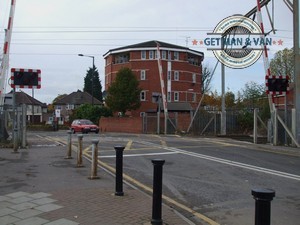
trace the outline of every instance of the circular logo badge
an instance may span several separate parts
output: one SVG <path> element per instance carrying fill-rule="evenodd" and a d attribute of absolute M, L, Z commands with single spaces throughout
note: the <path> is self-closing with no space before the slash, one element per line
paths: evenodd
<path fill-rule="evenodd" d="M 262 48 L 251 48 L 251 41 L 250 37 L 254 35 L 257 37 L 262 34 L 262 32 L 258 24 L 254 21 L 246 17 L 242 16 L 230 16 L 221 21 L 215 28 L 213 32 L 215 34 L 221 35 L 221 48 L 213 51 L 214 54 L 218 60 L 226 66 L 232 68 L 237 68 L 239 69 L 248 67 L 255 63 L 260 57 L 262 53 Z"/>

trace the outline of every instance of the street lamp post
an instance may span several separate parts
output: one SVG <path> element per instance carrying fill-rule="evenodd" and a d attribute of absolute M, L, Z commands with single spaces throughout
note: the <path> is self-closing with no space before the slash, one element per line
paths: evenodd
<path fill-rule="evenodd" d="M 81 54 L 78 54 L 78 56 L 87 57 L 92 58 L 92 64 L 93 62 L 92 66 L 93 64 L 92 71 L 92 105 L 94 105 L 94 72 L 95 68 L 94 61 L 94 56 Z"/>

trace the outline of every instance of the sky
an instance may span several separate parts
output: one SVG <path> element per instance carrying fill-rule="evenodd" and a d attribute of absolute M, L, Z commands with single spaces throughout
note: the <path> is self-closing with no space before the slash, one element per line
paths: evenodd
<path fill-rule="evenodd" d="M 87 70 L 92 66 L 92 58 L 78 56 L 78 54 L 91 55 L 95 57 L 95 65 L 99 72 L 102 87 L 104 87 L 104 54 L 111 49 L 152 40 L 157 40 L 182 46 L 186 46 L 192 49 L 203 52 L 205 56 L 203 64 L 213 69 L 217 61 L 213 53 L 204 45 L 198 43 L 208 37 L 207 33 L 211 33 L 219 22 L 226 17 L 238 14 L 244 15 L 256 5 L 256 0 L 212 0 L 208 1 L 190 0 L 154 0 L 150 1 L 140 0 L 16 0 L 16 5 L 10 53 L 10 68 L 42 69 L 42 88 L 34 90 L 34 97 L 40 101 L 49 104 L 60 94 L 69 94 L 78 89 L 82 91 Z M 272 45 L 269 49 L 269 59 L 273 57 L 275 52 L 293 46 L 293 16 L 291 11 L 287 8 L 282 0 L 271 0 L 275 2 L 273 8 L 271 2 L 268 7 L 270 14 L 274 16 L 274 23 L 276 34 L 271 33 L 269 37 L 276 41 L 283 40 L 282 45 Z M 256 63 L 249 67 L 242 69 L 225 68 L 225 88 L 235 93 L 243 88 L 246 83 L 253 81 L 262 85 L 265 81 L 263 58 L 261 57 Z M 0 0 L 0 50 L 3 51 L 4 31 L 7 27 L 11 0 Z M 218 66 L 212 80 L 211 89 L 220 92 L 221 88 L 221 68 Z M 271 28 L 266 9 L 264 7 L 262 12 L 265 31 L 269 32 Z M 32 89 L 21 89 L 27 93 L 32 95 Z M 6 93 L 12 89 L 7 84 Z M 196 45 L 194 40 L 198 41 Z"/>

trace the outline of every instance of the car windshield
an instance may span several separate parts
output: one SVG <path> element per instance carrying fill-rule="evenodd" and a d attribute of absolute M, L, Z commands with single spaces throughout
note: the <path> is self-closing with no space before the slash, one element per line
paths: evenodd
<path fill-rule="evenodd" d="M 93 123 L 91 121 L 87 120 L 82 120 L 81 119 L 80 124 L 87 125 L 93 125 Z"/>

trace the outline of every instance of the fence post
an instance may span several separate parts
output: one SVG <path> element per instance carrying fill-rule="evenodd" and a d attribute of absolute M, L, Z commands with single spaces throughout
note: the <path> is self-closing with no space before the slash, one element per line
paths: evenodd
<path fill-rule="evenodd" d="M 163 165 L 165 162 L 165 160 L 159 159 L 155 159 L 151 161 L 154 166 L 153 181 L 153 194 L 152 213 L 152 217 L 151 224 L 158 225 L 162 225 L 163 223 L 163 221 L 161 217 L 162 213 L 162 169 Z"/>
<path fill-rule="evenodd" d="M 96 139 L 94 140 L 92 140 L 92 156 L 91 173 L 91 177 L 90 175 L 89 179 L 99 179 L 99 177 L 97 175 L 98 159 L 98 142 L 100 142 Z"/>
<path fill-rule="evenodd" d="M 82 151 L 83 145 L 82 140 L 83 142 L 83 135 L 81 134 L 79 134 L 77 135 L 78 139 L 78 143 L 77 156 L 77 167 L 83 167 L 82 160 Z"/>
<path fill-rule="evenodd" d="M 271 207 L 271 202 L 275 196 L 275 191 L 270 189 L 253 189 L 252 192 L 253 197 L 255 200 L 255 225 L 270 225 Z"/>
<path fill-rule="evenodd" d="M 254 119 L 253 134 L 253 143 L 256 144 L 257 144 L 258 129 L 257 124 L 257 120 L 258 110 L 256 107 L 254 110 Z"/>
<path fill-rule="evenodd" d="M 278 144 L 278 118 L 277 120 L 278 111 L 276 108 L 273 113 L 274 124 L 273 125 L 273 145 L 277 146 Z"/>
<path fill-rule="evenodd" d="M 114 148 L 116 152 L 116 178 L 115 195 L 118 196 L 124 196 L 123 187 L 123 152 L 125 148 L 124 146 L 115 146 Z"/>
<path fill-rule="evenodd" d="M 72 133 L 70 130 L 66 133 L 68 133 L 68 137 L 67 150 L 67 157 L 66 155 L 65 159 L 72 159 L 72 155 L 71 157 L 72 151 Z"/>

